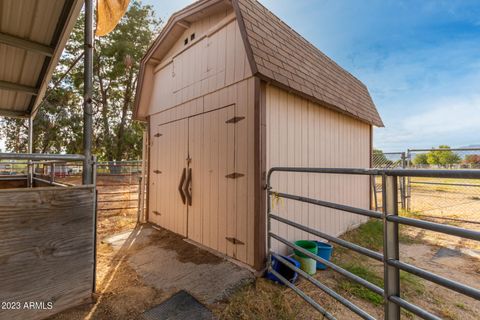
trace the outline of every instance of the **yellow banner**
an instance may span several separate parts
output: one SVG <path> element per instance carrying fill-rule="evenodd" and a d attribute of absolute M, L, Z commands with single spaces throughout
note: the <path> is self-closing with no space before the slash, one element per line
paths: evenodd
<path fill-rule="evenodd" d="M 97 17 L 96 36 L 104 36 L 111 32 L 114 29 L 125 13 L 131 0 L 97 0 Z"/>

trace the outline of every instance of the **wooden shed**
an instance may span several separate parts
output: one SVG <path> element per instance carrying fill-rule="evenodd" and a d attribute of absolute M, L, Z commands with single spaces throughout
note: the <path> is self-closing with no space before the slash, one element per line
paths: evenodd
<path fill-rule="evenodd" d="M 140 72 L 135 104 L 135 119 L 148 122 L 149 130 L 148 221 L 258 269 L 264 266 L 266 252 L 265 183 L 266 173 L 271 166 L 346 167 L 370 168 L 372 128 L 383 124 L 365 85 L 326 56 L 258 2 L 254 0 L 201 0 L 174 14 L 143 58 Z M 370 206 L 370 185 L 367 177 L 286 175 L 277 175 L 272 181 L 286 191 L 365 208 Z M 280 201 L 275 208 L 278 213 L 331 234 L 337 235 L 362 222 L 362 218 L 328 209 Z M 272 225 L 291 240 L 305 236 L 278 225 Z"/>

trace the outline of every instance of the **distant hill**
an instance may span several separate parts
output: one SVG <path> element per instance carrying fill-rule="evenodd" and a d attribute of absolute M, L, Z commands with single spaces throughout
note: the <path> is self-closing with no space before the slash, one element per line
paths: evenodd
<path fill-rule="evenodd" d="M 480 144 L 473 144 L 471 145 L 458 147 L 461 148 L 479 148 L 480 150 Z"/>

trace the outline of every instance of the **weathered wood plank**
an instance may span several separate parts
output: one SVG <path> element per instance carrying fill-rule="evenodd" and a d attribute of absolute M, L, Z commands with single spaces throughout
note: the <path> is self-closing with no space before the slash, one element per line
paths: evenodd
<path fill-rule="evenodd" d="M 25 189 L 0 190 L 0 301 L 21 302 L 21 310 L 0 310 L 0 319 L 41 319 L 84 302 L 90 298 L 92 293 L 94 261 L 93 257 L 94 247 L 94 186 L 89 186 L 63 188 L 57 187 Z M 45 310 L 24 309 L 24 302 L 53 303 L 53 308 Z"/>
<path fill-rule="evenodd" d="M 7 180 L 0 180 L 0 189 L 4 189 L 21 188 L 26 188 L 27 186 L 27 180 L 26 176 L 24 177 L 15 179 Z"/>

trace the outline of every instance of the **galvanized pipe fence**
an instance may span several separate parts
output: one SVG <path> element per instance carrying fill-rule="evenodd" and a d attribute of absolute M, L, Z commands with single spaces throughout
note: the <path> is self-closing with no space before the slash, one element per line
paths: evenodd
<path fill-rule="evenodd" d="M 384 319 L 393 320 L 400 320 L 400 310 L 404 309 L 424 319 L 440 319 L 438 316 L 409 301 L 402 298 L 400 294 L 400 270 L 404 271 L 477 300 L 480 300 L 480 290 L 452 280 L 402 261 L 399 254 L 399 225 L 405 225 L 473 240 L 480 241 L 480 232 L 443 224 L 400 216 L 398 199 L 400 182 L 403 178 L 413 177 L 432 178 L 480 179 L 480 170 L 438 170 L 384 169 L 302 168 L 284 167 L 275 167 L 270 169 L 267 175 L 267 231 L 268 271 L 274 275 L 284 284 L 290 288 L 313 307 L 327 319 L 335 319 L 335 317 L 319 303 L 273 269 L 272 264 L 273 257 L 353 312 L 363 319 L 376 319 L 364 310 L 294 265 L 272 250 L 272 240 L 277 241 L 329 267 L 336 272 L 374 292 L 383 297 L 384 305 Z M 271 178 L 274 173 L 280 174 L 286 172 L 295 173 L 349 175 L 366 175 L 372 177 L 379 176 L 382 180 L 382 212 L 363 208 L 359 208 L 282 192 L 272 185 Z M 384 241 L 383 252 L 379 253 L 280 216 L 272 210 L 272 197 L 288 199 L 323 207 L 330 208 L 383 221 L 383 233 Z M 322 258 L 286 239 L 284 235 L 273 233 L 271 225 L 273 220 L 297 229 L 383 263 L 384 269 L 383 278 L 385 283 L 382 288 L 346 270 L 330 261 Z"/>

